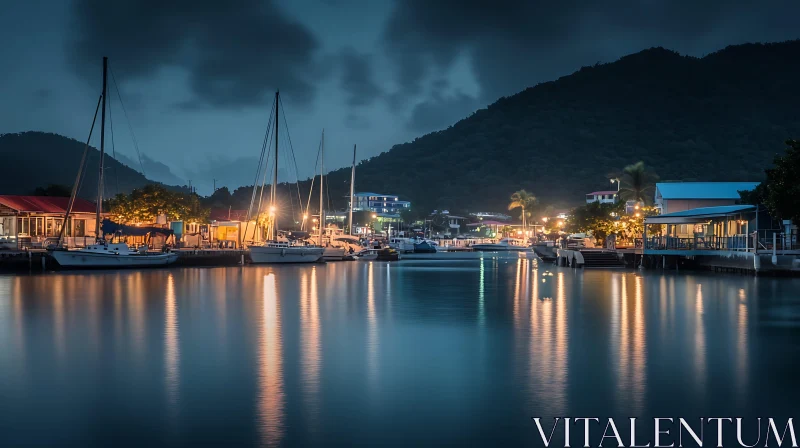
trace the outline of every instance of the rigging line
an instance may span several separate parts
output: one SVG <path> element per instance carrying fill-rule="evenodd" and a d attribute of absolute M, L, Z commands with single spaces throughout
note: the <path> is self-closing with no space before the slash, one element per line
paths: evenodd
<path fill-rule="evenodd" d="M 311 185 L 310 184 L 309 195 L 306 210 L 307 215 L 310 210 L 310 203 L 313 192 L 314 185 L 316 178 L 317 169 L 319 166 L 320 157 L 321 153 L 321 149 L 322 141 L 320 141 L 318 148 L 317 156 L 315 165 L 314 170 L 314 176 L 312 176 Z"/>
<path fill-rule="evenodd" d="M 88 138 L 87 139 L 75 183 L 73 186 L 67 208 L 65 212 L 64 223 L 67 223 L 73 207 L 85 174 L 85 169 L 88 159 L 89 145 L 93 132 L 103 96 L 104 95 L 100 95 L 98 101 L 94 115 Z M 60 246 L 66 226 L 67 225 L 62 225 L 59 235 L 58 244 L 56 245 Z"/>
<path fill-rule="evenodd" d="M 294 222 L 295 214 L 294 203 L 293 196 L 294 196 L 291 192 L 290 186 L 288 186 L 289 190 L 289 194 L 287 195 L 289 199 L 289 204 L 291 212 L 292 217 Z M 286 154 L 284 151 L 284 155 L 286 166 L 290 166 L 291 159 Z M 300 203 L 299 190 L 299 185 L 297 185 L 298 192 L 298 203 Z M 287 141 L 286 137 L 283 138 L 285 143 Z M 289 180 L 287 178 L 286 183 L 289 184 Z M 295 183 L 297 184 L 297 175 Z M 287 131 L 284 135 L 288 134 Z"/>
<path fill-rule="evenodd" d="M 262 166 L 265 162 L 265 155 L 266 147 L 269 141 L 269 136 L 272 128 L 273 114 L 272 107 L 268 120 L 268 125 L 266 128 L 258 165 L 252 187 L 251 200 L 247 212 L 244 236 L 246 238 L 250 223 L 252 219 L 252 213 L 255 202 L 256 195 L 258 184 L 258 180 L 261 172 Z M 256 230 L 258 225 L 256 222 Z M 263 188 L 262 193 L 263 195 Z"/>
<path fill-rule="evenodd" d="M 269 136 L 272 128 L 272 124 L 274 108 L 270 108 L 270 113 L 262 145 L 259 161 L 258 163 L 254 180 L 252 187 L 251 200 L 248 208 L 247 221 L 249 223 L 251 217 L 253 205 L 255 204 L 256 193 L 263 164 L 265 163 L 264 159 Z M 272 105 L 274 106 L 274 100 Z"/>
<path fill-rule="evenodd" d="M 290 150 L 292 154 L 292 158 L 294 162 L 295 172 L 297 178 L 299 179 L 299 175 L 298 168 L 295 155 L 292 144 L 288 128 L 288 121 L 286 118 L 285 106 L 284 108 L 282 104 L 282 99 L 279 98 L 279 101 L 284 110 L 284 122 L 286 131 L 286 135 L 288 139 L 289 145 Z M 298 181 L 297 186 L 298 201 L 302 201 L 300 193 L 299 183 Z"/>
<path fill-rule="evenodd" d="M 139 161 L 142 175 L 146 177 L 145 168 L 144 170 L 143 162 L 136 137 L 134 132 L 123 101 L 121 95 L 119 88 L 114 75 L 113 69 L 110 66 L 109 68 L 114 86 L 121 104 L 122 109 L 128 125 L 129 131 L 131 135 L 136 153 Z"/>
<path fill-rule="evenodd" d="M 112 156 L 115 161 L 118 162 L 115 151 L 114 135 L 113 124 L 113 120 L 111 110 L 111 100 L 109 97 L 108 102 L 108 113 L 110 124 L 110 129 L 112 148 Z M 114 173 L 116 190 L 116 194 L 120 193 L 118 176 L 117 169 L 117 164 L 114 164 L 113 169 Z"/>
<path fill-rule="evenodd" d="M 316 170 L 319 163 L 320 152 L 318 150 L 316 162 L 314 170 L 314 174 L 311 179 L 307 204 L 305 210 L 304 214 L 308 215 L 310 211 L 310 203 L 316 178 Z"/>
<path fill-rule="evenodd" d="M 272 147 L 271 142 L 274 137 L 272 131 L 272 126 L 270 125 L 268 137 L 267 142 L 267 149 L 265 161 L 264 174 L 261 184 L 261 189 L 259 197 L 258 206 L 256 210 L 257 212 L 257 216 L 261 214 L 263 210 L 263 196 L 268 176 L 271 177 L 273 166 L 269 162 L 270 156 L 272 151 Z M 255 185 L 254 188 L 258 188 Z M 277 195 L 276 198 L 277 201 Z"/>

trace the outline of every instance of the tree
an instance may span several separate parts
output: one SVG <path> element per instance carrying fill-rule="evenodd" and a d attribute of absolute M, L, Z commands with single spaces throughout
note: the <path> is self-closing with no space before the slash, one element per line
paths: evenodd
<path fill-rule="evenodd" d="M 519 208 L 522 210 L 521 217 L 523 228 L 524 230 L 526 227 L 526 209 L 532 210 L 537 201 L 536 197 L 532 194 L 523 189 L 515 192 L 510 197 L 511 201 L 508 206 L 509 211 Z"/>
<path fill-rule="evenodd" d="M 653 195 L 656 180 L 658 179 L 657 175 L 647 170 L 643 161 L 640 161 L 634 164 L 627 165 L 623 170 L 619 193 L 620 199 L 625 201 L 630 200 L 645 203 L 649 203 Z"/>
<path fill-rule="evenodd" d="M 150 184 L 142 188 L 133 190 L 129 195 L 119 194 L 108 200 L 107 205 L 109 212 L 115 220 L 126 223 L 154 223 L 159 214 L 164 214 L 169 221 L 177 221 L 204 222 L 208 220 L 209 210 L 201 205 L 199 196 L 194 193 L 186 193 L 170 191 L 161 185 Z"/>
<path fill-rule="evenodd" d="M 34 192 L 34 195 L 39 196 L 66 197 L 71 197 L 71 188 L 62 185 L 54 184 L 48 184 L 47 187 L 37 187 Z"/>
<path fill-rule="evenodd" d="M 787 149 L 783 155 L 777 155 L 773 160 L 774 167 L 765 170 L 766 180 L 754 190 L 740 193 L 743 201 L 756 204 L 763 203 L 774 217 L 791 220 L 796 224 L 800 225 L 800 141 L 794 140 L 786 140 Z"/>
<path fill-rule="evenodd" d="M 591 232 L 593 236 L 599 244 L 603 244 L 607 236 L 616 230 L 614 223 L 616 220 L 612 214 L 617 215 L 622 211 L 622 203 L 610 204 L 606 204 L 598 202 L 593 202 L 572 210 L 572 215 L 568 218 L 565 226 L 568 232 L 575 233 L 587 233 Z"/>
<path fill-rule="evenodd" d="M 229 190 L 226 186 L 223 186 L 214 191 L 211 196 L 206 197 L 201 199 L 201 203 L 205 206 L 211 208 L 227 208 L 233 206 L 233 199 L 231 194 Z"/>
<path fill-rule="evenodd" d="M 658 211 L 655 207 L 649 206 L 639 207 L 634 214 L 622 214 L 619 219 L 615 224 L 615 232 L 619 234 L 625 239 L 630 240 L 643 237 L 644 221 L 646 217 L 658 215 Z M 657 224 L 652 224 L 648 226 L 648 236 L 655 236 L 660 234 L 662 225 Z"/>

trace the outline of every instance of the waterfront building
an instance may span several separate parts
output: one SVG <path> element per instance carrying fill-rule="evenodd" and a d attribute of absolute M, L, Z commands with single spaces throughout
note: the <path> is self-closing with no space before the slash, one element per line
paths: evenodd
<path fill-rule="evenodd" d="M 59 237 L 70 198 L 66 197 L 42 196 L 0 195 L 0 247 L 11 249 L 34 248 L 43 248 L 56 243 Z M 94 242 L 96 225 L 96 204 L 76 197 L 64 236 L 64 243 L 70 247 L 83 247 Z"/>
<path fill-rule="evenodd" d="M 361 192 L 353 194 L 353 211 L 370 211 L 374 213 L 380 213 L 386 215 L 395 215 L 399 216 L 400 212 L 405 209 L 410 209 L 411 202 L 399 200 L 398 195 L 383 194 L 368 192 Z"/>
<path fill-rule="evenodd" d="M 697 208 L 646 217 L 645 224 L 643 255 L 676 256 L 680 258 L 692 258 L 699 264 L 706 262 L 732 267 L 758 271 L 762 265 L 761 256 L 772 257 L 770 264 L 778 266 L 778 254 L 788 266 L 794 266 L 800 250 L 797 239 L 797 230 L 790 223 L 781 223 L 771 217 L 763 207 L 739 204 Z M 660 225 L 662 232 L 660 236 L 649 236 L 647 232 L 652 232 L 653 225 Z"/>
<path fill-rule="evenodd" d="M 739 191 L 753 190 L 760 182 L 666 182 L 656 184 L 654 202 L 655 206 L 662 214 L 666 214 L 699 208 L 734 205 L 740 201 Z"/>
<path fill-rule="evenodd" d="M 203 246 L 207 244 L 213 247 L 234 248 L 241 248 L 243 243 L 255 242 L 259 243 L 264 241 L 262 230 L 254 218 L 247 222 L 247 210 L 222 209 L 210 209 L 207 237 L 203 239 L 203 233 L 199 227 L 196 232 L 187 232 L 188 239 L 187 244 L 194 246 Z M 188 236 L 194 234 L 199 234 L 200 238 L 196 244 L 191 244 L 197 237 Z M 186 230 L 194 230 L 190 228 Z"/>
<path fill-rule="evenodd" d="M 612 204 L 616 202 L 618 194 L 618 191 L 614 190 L 615 191 L 597 191 L 586 194 L 586 203 L 589 204 L 594 202 L 598 202 L 602 204 Z"/>

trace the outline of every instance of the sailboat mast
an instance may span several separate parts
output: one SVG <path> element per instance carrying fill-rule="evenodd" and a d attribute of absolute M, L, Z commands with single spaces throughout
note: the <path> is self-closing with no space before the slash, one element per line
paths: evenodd
<path fill-rule="evenodd" d="M 279 109 L 279 91 L 276 90 L 275 99 L 275 156 L 275 160 L 271 196 L 272 194 L 270 212 L 272 216 L 273 238 L 276 241 L 278 236 L 277 221 L 277 209 L 276 205 L 278 176 L 278 155 Z"/>
<path fill-rule="evenodd" d="M 101 218 L 103 194 L 104 160 L 104 137 L 105 127 L 107 83 L 107 57 L 103 57 L 103 71 L 102 94 L 101 125 L 100 150 L 98 182 L 96 212 L 96 220 L 95 235 L 99 240 L 101 232 Z M 67 225 L 66 221 L 63 225 Z"/>
<path fill-rule="evenodd" d="M 353 157 L 353 161 L 351 171 L 350 194 L 350 204 L 348 221 L 349 231 L 350 235 L 353 235 L 353 230 L 352 225 L 353 225 L 354 187 L 355 174 L 356 154 L 356 146 L 354 143 Z"/>
<path fill-rule="evenodd" d="M 324 195 L 324 128 L 322 134 L 321 149 L 320 160 L 321 164 L 320 173 L 320 187 L 319 210 L 320 210 L 319 217 L 318 233 L 319 237 L 319 245 L 323 247 L 323 227 L 325 222 L 324 211 L 324 203 L 323 199 Z"/>

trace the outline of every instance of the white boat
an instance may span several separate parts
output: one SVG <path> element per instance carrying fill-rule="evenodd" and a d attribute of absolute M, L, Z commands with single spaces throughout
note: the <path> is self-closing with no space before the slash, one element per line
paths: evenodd
<path fill-rule="evenodd" d="M 345 256 L 345 249 L 342 247 L 335 247 L 329 246 L 324 248 L 322 259 L 324 261 L 339 261 L 344 260 Z"/>
<path fill-rule="evenodd" d="M 248 247 L 250 258 L 253 263 L 283 264 L 294 263 L 313 263 L 321 260 L 324 253 L 324 248 L 319 246 L 312 246 L 290 242 L 279 238 L 277 200 L 275 186 L 278 185 L 278 158 L 279 143 L 278 134 L 280 127 L 279 115 L 280 103 L 279 92 L 276 92 L 274 106 L 274 129 L 272 133 L 275 143 L 273 156 L 274 160 L 273 175 L 270 196 L 270 202 L 267 234 L 272 235 L 272 240 L 258 245 L 252 245 Z M 266 141 L 262 148 L 262 153 L 261 157 L 264 163 L 259 162 L 256 179 L 262 175 L 260 169 L 264 168 L 264 174 L 258 206 L 254 208 L 256 195 L 255 188 L 253 193 L 247 219 L 249 223 L 253 209 L 258 215 L 261 211 L 261 205 L 260 198 L 263 194 L 267 175 L 266 171 L 267 161 L 264 157 L 264 153 L 267 147 Z"/>
<path fill-rule="evenodd" d="M 146 247 L 139 251 L 131 251 L 128 245 L 123 243 L 90 245 L 78 250 L 55 249 L 48 252 L 62 268 L 113 268 L 166 266 L 176 261 L 179 255 L 175 252 L 155 253 L 146 252 Z"/>
<path fill-rule="evenodd" d="M 320 261 L 323 256 L 324 249 L 320 247 L 310 246 L 294 246 L 285 242 L 269 242 L 263 245 L 249 247 L 250 256 L 253 263 L 287 264 L 290 263 L 311 263 Z"/>
<path fill-rule="evenodd" d="M 373 261 L 378 259 L 378 253 L 379 249 L 366 249 L 356 254 L 355 253 L 356 260 L 363 261 Z"/>
<path fill-rule="evenodd" d="M 178 253 L 166 252 L 147 252 L 146 246 L 138 251 L 132 251 L 126 243 L 108 243 L 101 232 L 101 209 L 99 205 L 103 200 L 104 144 L 105 117 L 107 86 L 107 58 L 103 57 L 103 85 L 101 98 L 102 102 L 98 102 L 98 108 L 102 105 L 100 153 L 100 163 L 98 169 L 98 178 L 96 224 L 96 231 L 97 243 L 77 250 L 69 250 L 62 246 L 64 230 L 67 226 L 63 226 L 57 244 L 48 250 L 49 255 L 62 267 L 69 268 L 119 268 L 165 266 L 175 262 L 178 257 Z M 81 184 L 87 159 L 88 148 L 87 144 L 67 208 L 63 222 L 68 222 L 73 205 Z"/>
<path fill-rule="evenodd" d="M 531 249 L 525 246 L 512 244 L 510 239 L 504 238 L 497 242 L 493 243 L 473 244 L 471 247 L 476 251 L 527 251 Z"/>

